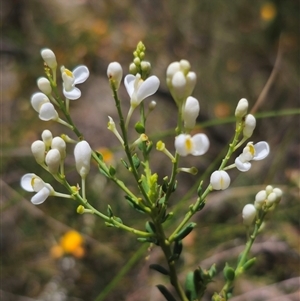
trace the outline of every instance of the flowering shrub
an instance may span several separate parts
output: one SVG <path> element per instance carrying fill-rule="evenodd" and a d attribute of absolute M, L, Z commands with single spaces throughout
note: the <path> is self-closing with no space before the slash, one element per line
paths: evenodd
<path fill-rule="evenodd" d="M 68 194 L 56 192 L 52 186 L 33 173 L 25 174 L 21 180 L 22 189 L 35 193 L 30 202 L 36 205 L 42 204 L 47 198 L 52 196 L 72 199 L 78 202 L 77 213 L 82 214 L 92 214 L 104 220 L 106 226 L 113 227 L 132 233 L 140 242 L 155 245 L 161 249 L 165 258 L 165 265 L 153 264 L 149 267 L 166 276 L 173 288 L 158 283 L 157 288 L 168 301 L 178 300 L 187 301 L 201 300 L 207 286 L 213 279 L 217 272 L 215 265 L 206 270 L 199 267 L 188 273 L 184 285 L 179 278 L 176 264 L 183 251 L 183 240 L 196 228 L 196 223 L 190 221 L 193 216 L 204 207 L 207 201 L 207 196 L 215 190 L 226 190 L 231 184 L 229 170 L 235 168 L 246 173 L 251 167 L 251 161 L 263 160 L 270 152 L 268 143 L 264 141 L 256 143 L 248 142 L 239 155 L 234 155 L 252 135 L 256 125 L 256 118 L 248 112 L 248 102 L 244 97 L 239 101 L 235 111 L 236 123 L 235 134 L 218 169 L 211 174 L 209 182 L 205 188 L 202 180 L 198 185 L 197 195 L 193 204 L 181 213 L 180 224 L 172 223 L 173 212 L 170 211 L 171 196 L 175 195 L 178 184 L 177 176 L 181 171 L 195 175 L 199 171 L 194 167 L 182 167 L 179 160 L 187 155 L 200 156 L 205 155 L 211 145 L 206 134 L 200 133 L 193 134 L 200 109 L 199 101 L 192 96 L 197 77 L 187 60 L 171 63 L 166 72 L 167 85 L 178 109 L 178 118 L 174 139 L 174 149 L 167 149 L 165 143 L 161 140 L 156 143 L 156 150 L 147 134 L 147 117 L 159 104 L 151 100 L 147 113 L 143 99 L 155 94 L 161 82 L 155 75 L 150 76 L 151 66 L 145 59 L 145 46 L 140 42 L 134 52 L 134 58 L 129 68 L 131 73 L 125 76 L 124 81 L 130 103 L 130 108 L 125 117 L 118 93 L 123 78 L 123 70 L 120 64 L 115 62 L 109 64 L 107 74 L 119 118 L 117 127 L 112 117 L 108 116 L 108 128 L 116 137 L 126 156 L 126 160 L 121 161 L 136 183 L 137 189 L 133 190 L 118 175 L 116 168 L 104 159 L 105 154 L 92 149 L 73 121 L 70 112 L 70 100 L 80 99 L 81 91 L 75 86 L 86 81 L 90 75 L 87 66 L 78 66 L 72 71 L 61 66 L 62 88 L 63 99 L 57 85 L 57 64 L 55 54 L 49 49 L 42 50 L 41 54 L 45 64 L 45 73 L 47 78 L 43 77 L 38 80 L 38 86 L 41 92 L 35 93 L 31 99 L 32 106 L 39 114 L 39 118 L 44 121 L 53 120 L 73 130 L 77 138 L 73 139 L 63 134 L 55 138 L 49 130 L 44 130 L 40 140 L 33 142 L 31 149 L 36 162 L 47 171 L 62 185 L 67 189 Z M 254 203 L 245 205 L 242 214 L 244 224 L 249 234 L 245 248 L 238 258 L 235 268 L 226 264 L 223 271 L 225 282 L 223 288 L 212 296 L 212 300 L 228 300 L 232 294 L 235 279 L 249 269 L 256 260 L 250 256 L 250 249 L 258 234 L 267 213 L 278 205 L 282 195 L 281 190 L 268 185 L 266 189 L 257 193 Z M 125 195 L 125 200 L 145 217 L 145 229 L 136 229 L 125 224 L 121 217 L 115 215 L 111 205 L 107 205 L 107 212 L 100 211 L 89 202 L 86 184 L 91 166 L 91 159 L 95 161 L 101 174 L 116 185 Z M 150 158 L 154 151 L 161 151 L 167 158 L 172 168 L 170 175 L 152 173 Z M 81 178 L 81 184 L 69 183 L 64 167 L 67 150 L 74 143 L 74 154 L 76 169 Z M 77 232 L 71 236 L 66 236 L 61 243 L 61 248 L 66 252 L 73 252 L 73 241 L 75 250 L 81 249 L 82 239 Z M 130 130 L 132 113 L 140 106 L 140 120 L 135 126 L 136 136 L 132 138 Z M 166 220 L 172 229 L 170 236 L 166 231 Z M 228 163 L 235 156 L 233 165 Z M 71 241 L 71 248 L 67 247 Z"/>

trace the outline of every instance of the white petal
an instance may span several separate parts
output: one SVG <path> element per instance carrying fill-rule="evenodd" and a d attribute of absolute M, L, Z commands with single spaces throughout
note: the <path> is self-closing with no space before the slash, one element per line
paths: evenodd
<path fill-rule="evenodd" d="M 253 159 L 254 160 L 261 160 L 267 157 L 270 151 L 270 149 L 268 143 L 264 141 L 260 141 L 262 142 L 259 142 L 254 145 L 255 151 L 255 155 Z"/>
<path fill-rule="evenodd" d="M 152 76 L 148 78 L 142 83 L 137 92 L 137 100 L 140 102 L 147 97 L 154 94 L 158 89 L 160 82 L 157 76 Z"/>
<path fill-rule="evenodd" d="M 72 72 L 75 78 L 74 84 L 79 84 L 85 82 L 89 76 L 89 71 L 87 67 L 83 65 L 76 67 Z"/>
<path fill-rule="evenodd" d="M 32 106 L 33 107 L 35 111 L 39 112 L 41 107 L 44 103 L 50 102 L 49 98 L 43 93 L 39 92 L 33 94 L 31 98 L 31 102 Z"/>
<path fill-rule="evenodd" d="M 213 172 L 210 178 L 210 183 L 212 186 L 214 190 L 224 190 L 228 188 L 230 184 L 231 181 L 229 176 L 227 172 L 222 170 L 218 170 L 214 172 Z"/>
<path fill-rule="evenodd" d="M 170 64 L 167 69 L 166 74 L 167 78 L 171 79 L 177 71 L 180 71 L 180 63 L 178 62 L 174 62 Z"/>
<path fill-rule="evenodd" d="M 54 107 L 52 103 L 46 103 L 42 105 L 40 109 L 39 116 L 40 119 L 45 121 L 54 120 L 58 118 L 58 114 Z"/>
<path fill-rule="evenodd" d="M 134 91 L 134 88 L 135 76 L 131 74 L 125 76 L 124 81 L 125 87 L 129 96 L 131 97 Z"/>
<path fill-rule="evenodd" d="M 175 137 L 175 148 L 177 152 L 180 156 L 187 156 L 189 154 L 189 150 L 187 149 L 186 144 L 187 139 L 191 139 L 190 135 L 180 134 L 179 136 Z"/>
<path fill-rule="evenodd" d="M 249 162 L 242 162 L 238 156 L 235 160 L 235 164 L 237 169 L 243 172 L 244 172 L 248 171 L 251 167 L 251 163 Z"/>
<path fill-rule="evenodd" d="M 31 192 L 35 191 L 34 190 L 32 186 L 32 180 L 34 177 L 38 177 L 33 173 L 27 173 L 29 174 L 25 174 L 21 179 L 21 182 L 20 183 L 22 188 L 27 191 Z"/>
<path fill-rule="evenodd" d="M 208 137 L 204 134 L 197 134 L 192 137 L 193 147 L 193 149 L 191 153 L 192 155 L 197 156 L 202 155 L 207 152 L 208 149 L 210 144 L 209 141 Z"/>
<path fill-rule="evenodd" d="M 64 89 L 63 88 L 63 93 L 65 97 L 71 100 L 75 100 L 79 98 L 80 98 L 81 94 L 81 92 L 78 88 L 74 87 L 73 88 L 73 89 L 69 91 L 67 91 Z"/>
<path fill-rule="evenodd" d="M 47 187 L 43 187 L 40 191 L 35 194 L 31 199 L 31 201 L 34 205 L 38 205 L 43 203 L 48 197 L 50 195 L 50 191 Z"/>

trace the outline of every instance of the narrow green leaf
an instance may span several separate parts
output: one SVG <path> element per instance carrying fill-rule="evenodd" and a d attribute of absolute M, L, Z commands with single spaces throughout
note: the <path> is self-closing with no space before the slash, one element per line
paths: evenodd
<path fill-rule="evenodd" d="M 165 286 L 161 285 L 158 285 L 156 286 L 162 294 L 166 299 L 168 301 L 176 301 L 176 300 L 173 296 L 167 289 Z"/>
<path fill-rule="evenodd" d="M 176 235 L 174 239 L 175 241 L 177 240 L 181 240 L 185 238 L 194 228 L 196 225 L 196 223 L 193 223 L 193 222 L 189 224 L 184 228 Z"/>
<path fill-rule="evenodd" d="M 150 267 L 148 268 L 155 270 L 164 275 L 169 275 L 169 271 L 165 268 L 158 264 L 152 264 L 148 266 Z"/>

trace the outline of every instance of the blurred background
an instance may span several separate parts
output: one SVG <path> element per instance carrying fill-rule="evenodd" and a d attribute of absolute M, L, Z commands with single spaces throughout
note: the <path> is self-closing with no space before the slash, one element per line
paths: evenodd
<path fill-rule="evenodd" d="M 106 68 L 111 61 L 120 61 L 126 74 L 136 45 L 141 39 L 147 47 L 146 58 L 152 65 L 152 72 L 161 79 L 160 90 L 151 98 L 157 101 L 155 112 L 150 115 L 148 132 L 154 143 L 162 138 L 172 150 L 176 120 L 176 108 L 166 88 L 165 70 L 172 61 L 188 59 L 199 79 L 193 95 L 200 101 L 201 110 L 197 131 L 206 133 L 212 143 L 209 152 L 202 157 L 182 159 L 181 166 L 196 166 L 199 170 L 199 176 L 179 175 L 179 188 L 172 204 L 175 211 L 174 224 L 178 223 L 181 214 L 196 199 L 195 187 L 201 177 L 210 174 L 220 163 L 221 157 L 234 133 L 234 110 L 239 99 L 246 97 L 251 107 L 255 106 L 257 127 L 251 140 L 255 142 L 266 140 L 270 145 L 271 153 L 265 160 L 253 163 L 253 168 L 245 174 L 231 170 L 232 184 L 224 193 L 211 193 L 204 209 L 192 219 L 199 225 L 184 241 L 184 254 L 178 268 L 183 282 L 185 274 L 199 265 L 206 269 L 216 262 L 219 273 L 202 300 L 210 300 L 212 293 L 222 287 L 222 268 L 225 262 L 233 264 L 246 239 L 246 231 L 242 224 L 241 211 L 245 204 L 253 202 L 255 194 L 269 184 L 279 187 L 285 192 L 278 208 L 269 215 L 264 229 L 253 247 L 257 262 L 247 275 L 240 278 L 236 284 L 233 301 L 259 300 L 286 301 L 299 299 L 299 108 L 299 0 L 248 1 L 190 0 L 186 1 L 164 0 L 125 0 L 121 1 L 81 0 L 48 1 L 40 0 L 1 0 L 2 37 L 1 50 L 1 261 L 2 263 L 0 300 L 11 301 L 72 301 L 113 300 L 140 301 L 144 300 L 159 301 L 163 300 L 155 286 L 160 283 L 168 284 L 166 280 L 147 268 L 150 263 L 163 261 L 159 249 L 141 245 L 134 236 L 105 226 L 103 222 L 93 216 L 76 214 L 77 204 L 67 200 L 50 198 L 42 205 L 35 207 L 30 202 L 31 194 L 21 190 L 19 182 L 22 175 L 29 172 L 37 174 L 59 191 L 65 192 L 34 160 L 30 151 L 30 144 L 39 138 L 44 129 L 50 129 L 55 136 L 65 133 L 73 137 L 72 133 L 54 123 L 41 121 L 30 105 L 30 96 L 38 90 L 36 84 L 37 77 L 44 76 L 40 50 L 46 47 L 54 50 L 59 64 L 71 70 L 79 64 L 86 64 L 91 73 L 87 82 L 81 85 L 82 97 L 70 104 L 73 120 L 93 147 L 103 152 L 107 161 L 116 166 L 118 174 L 131 188 L 133 184 L 119 160 L 123 156 L 117 140 L 107 129 L 107 116 L 117 116 L 106 75 Z M 126 224 L 143 229 L 145 220 L 129 206 L 115 186 L 98 173 L 95 165 L 88 179 L 88 198 L 94 206 L 104 211 L 110 203 L 116 215 L 120 215 Z M 73 150 L 70 145 L 66 162 L 67 178 L 75 186 L 80 180 L 74 168 Z M 164 156 L 154 151 L 153 170 L 159 172 L 162 177 L 168 174 L 170 167 Z M 129 99 L 123 86 L 120 91 L 124 112 L 128 109 Z M 121 270 L 125 273 L 120 279 L 115 278 Z"/>

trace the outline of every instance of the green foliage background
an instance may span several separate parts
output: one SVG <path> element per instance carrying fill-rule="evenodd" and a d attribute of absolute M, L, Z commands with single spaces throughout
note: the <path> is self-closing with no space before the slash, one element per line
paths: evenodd
<path fill-rule="evenodd" d="M 233 134 L 234 122 L 230 119 L 240 98 L 245 97 L 253 107 L 259 97 L 262 101 L 256 112 L 258 120 L 253 141 L 267 140 L 271 146 L 271 155 L 263 162 L 257 162 L 247 174 L 231 172 L 233 183 L 226 192 L 212 194 L 206 207 L 195 219 L 199 226 L 185 243 L 185 255 L 180 268 L 183 276 L 198 265 L 207 267 L 215 261 L 220 272 L 225 261 L 231 262 L 245 240 L 245 230 L 241 222 L 241 210 L 246 203 L 252 202 L 255 193 L 267 184 L 279 186 L 284 192 L 282 203 L 272 215 L 253 250 L 259 260 L 248 276 L 239 280 L 233 300 L 253 300 L 257 291 L 261 297 L 255 300 L 276 300 L 276 296 L 296 301 L 299 279 L 299 25 L 299 2 L 295 0 L 247 1 L 191 0 L 187 1 L 133 0 L 113 1 L 79 0 L 52 1 L 22 0 L 7 1 L 1 0 L 2 31 L 1 144 L 1 294 L 4 300 L 95 300 L 132 256 L 136 259 L 129 271 L 104 300 L 162 300 L 154 286 L 162 280 L 147 268 L 150 263 L 162 260 L 159 250 L 140 249 L 141 245 L 130 235 L 106 228 L 103 223 L 90 216 L 77 216 L 76 211 L 77 204 L 59 199 L 50 199 L 37 208 L 30 204 L 30 195 L 20 190 L 19 181 L 23 173 L 34 172 L 57 188 L 61 189 L 35 162 L 30 152 L 30 146 L 46 127 L 58 135 L 63 130 L 55 124 L 41 122 L 30 105 L 30 95 L 37 91 L 36 78 L 43 75 L 43 64 L 39 53 L 41 48 L 49 47 L 56 53 L 59 64 L 71 69 L 80 64 L 87 64 L 92 76 L 82 87 L 83 97 L 72 104 L 71 109 L 75 111 L 75 121 L 94 148 L 107 146 L 113 149 L 117 163 L 121 156 L 115 139 L 106 129 L 107 117 L 100 114 L 103 107 L 114 115 L 113 101 L 106 76 L 106 68 L 110 61 L 120 61 L 126 72 L 137 42 L 142 40 L 147 48 L 147 59 L 152 63 L 153 71 L 161 80 L 161 87 L 156 97 L 158 103 L 154 117 L 149 118 L 149 130 L 155 140 L 162 137 L 172 148 L 173 137 L 168 130 L 176 123 L 176 108 L 168 93 L 164 79 L 166 68 L 170 62 L 184 58 L 189 60 L 199 79 L 194 95 L 200 102 L 199 130 L 206 132 L 211 141 L 211 150 L 201 158 L 186 158 L 183 164 L 196 166 L 200 171 L 199 177 L 184 175 L 179 178 L 178 200 L 174 200 L 175 216 L 174 222 L 191 202 L 193 184 L 207 168 L 213 168 L 211 163 L 218 164 L 219 156 Z M 109 202 L 116 213 L 133 226 L 142 228 L 144 223 L 140 215 L 130 209 L 124 199 L 111 183 L 106 183 L 95 169 L 89 177 L 89 200 L 104 210 Z M 50 257 L 50 249 L 69 228 L 73 228 L 85 235 L 85 255 L 81 260 L 68 256 L 57 260 Z M 164 174 L 168 168 L 163 157 L 155 155 L 153 162 L 154 169 Z M 75 183 L 80 180 L 73 168 L 72 150 L 66 162 L 69 177 Z M 221 287 L 221 272 L 204 297 L 208 300 L 213 290 Z M 127 177 L 126 172 L 118 165 L 119 176 Z M 129 99 L 123 89 L 124 107 Z M 267 20 L 263 13 L 273 13 L 273 17 Z M 186 198 L 180 201 L 186 191 L 190 192 Z"/>

